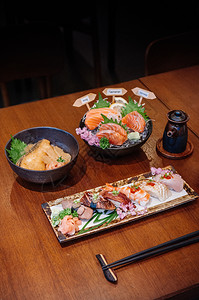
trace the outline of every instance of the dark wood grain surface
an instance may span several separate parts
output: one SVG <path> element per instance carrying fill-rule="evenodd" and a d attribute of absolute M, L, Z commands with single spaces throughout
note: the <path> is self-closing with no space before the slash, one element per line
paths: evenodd
<path fill-rule="evenodd" d="M 146 101 L 146 111 L 153 121 L 153 133 L 145 145 L 139 150 L 126 157 L 111 160 L 97 161 L 87 146 L 75 133 L 75 129 L 87 107 L 80 108 L 72 107 L 72 103 L 78 98 L 88 93 L 88 91 L 0 109 L 0 162 L 1 166 L 0 195 L 0 210 L 1 214 L 0 223 L 1 232 L 0 239 L 1 250 L 0 254 L 1 260 L 0 280 L 1 284 L 0 299 L 152 299 L 178 294 L 182 291 L 194 288 L 199 283 L 199 248 L 197 244 L 186 247 L 160 256 L 127 266 L 117 270 L 118 284 L 114 285 L 106 281 L 95 255 L 99 253 L 103 253 L 109 263 L 123 257 L 196 230 L 199 224 L 199 208 L 198 199 L 188 204 L 179 207 L 103 233 L 70 243 L 65 247 L 60 246 L 41 207 L 42 203 L 64 196 L 102 185 L 106 182 L 111 182 L 149 171 L 151 166 L 163 167 L 171 164 L 194 190 L 199 194 L 199 166 L 198 162 L 199 152 L 199 140 L 193 127 L 189 132 L 189 138 L 194 145 L 194 153 L 189 157 L 182 160 L 172 160 L 159 156 L 156 151 L 156 142 L 162 136 L 167 120 L 166 115 L 169 110 L 168 106 L 164 104 L 164 91 L 169 92 L 163 85 L 159 84 L 150 89 L 156 93 L 158 99 Z M 10 168 L 5 157 L 4 148 L 11 134 L 35 126 L 54 126 L 65 130 L 75 135 L 79 143 L 80 151 L 76 164 L 67 179 L 54 185 L 39 185 L 27 183 L 16 176 Z M 146 88 L 146 82 L 142 79 L 115 85 L 127 89 L 128 95 L 132 95 L 131 88 L 140 87 Z M 190 70 L 189 76 L 194 78 L 191 87 L 186 89 L 192 99 L 197 100 L 194 94 L 199 85 L 199 77 L 195 78 Z M 173 81 L 172 72 L 164 75 L 168 83 Z M 185 93 L 178 90 L 178 99 L 183 99 Z M 102 92 L 103 88 L 99 88 L 91 91 L 96 93 Z M 173 105 L 175 109 L 175 96 Z"/>

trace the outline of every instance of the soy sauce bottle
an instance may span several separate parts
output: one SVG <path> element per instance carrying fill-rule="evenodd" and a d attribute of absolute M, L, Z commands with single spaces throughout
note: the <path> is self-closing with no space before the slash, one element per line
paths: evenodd
<path fill-rule="evenodd" d="M 184 112 L 181 110 L 171 110 L 167 115 L 168 121 L 165 128 L 163 136 L 163 147 L 167 152 L 174 153 L 181 153 L 185 151 L 188 137 L 187 122 L 189 120 L 189 116 Z"/>

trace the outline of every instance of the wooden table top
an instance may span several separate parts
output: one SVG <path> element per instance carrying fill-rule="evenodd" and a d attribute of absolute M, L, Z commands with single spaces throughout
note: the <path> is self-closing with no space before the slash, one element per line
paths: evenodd
<path fill-rule="evenodd" d="M 190 116 L 190 120 L 188 123 L 189 127 L 193 130 L 196 135 L 199 136 L 199 124 L 198 120 L 199 102 L 198 98 L 199 92 L 198 77 L 199 79 L 199 69 L 198 65 L 191 67 L 177 70 L 170 72 L 161 73 L 156 75 L 148 76 L 144 77 L 140 79 L 141 81 L 147 88 L 152 90 L 156 95 L 166 106 L 169 110 L 180 109 L 186 112 Z"/>
<path fill-rule="evenodd" d="M 111 182 L 149 171 L 151 166 L 160 167 L 171 165 L 181 174 L 184 180 L 199 194 L 199 166 L 198 162 L 199 152 L 199 142 L 196 123 L 193 119 L 195 115 L 194 108 L 192 113 L 184 103 L 185 95 L 189 95 L 193 105 L 198 105 L 196 95 L 199 84 L 199 66 L 194 68 L 156 75 L 115 85 L 114 87 L 123 87 L 129 91 L 126 95 L 132 95 L 131 89 L 135 87 L 150 89 L 157 95 L 157 99 L 145 101 L 147 114 L 154 120 L 152 135 L 142 148 L 129 156 L 101 162 L 96 160 L 85 143 L 75 133 L 75 129 L 87 107 L 79 108 L 72 107 L 72 103 L 78 98 L 90 92 L 102 92 L 103 88 L 86 91 L 0 109 L 0 160 L 1 168 L 0 193 L 1 197 L 0 204 L 1 217 L 0 222 L 1 233 L 0 242 L 1 250 L 0 254 L 1 260 L 1 282 L 0 299 L 155 299 L 188 291 L 189 295 L 194 292 L 199 280 L 199 248 L 197 244 L 191 245 L 117 270 L 118 281 L 116 285 L 106 281 L 95 255 L 101 252 L 111 262 L 131 254 L 199 229 L 199 204 L 197 199 L 189 203 L 114 229 L 73 242 L 65 246 L 61 247 L 41 207 L 42 203 L 102 185 L 106 182 Z M 50 185 L 39 185 L 28 183 L 17 177 L 10 168 L 4 154 L 4 147 L 10 136 L 24 129 L 38 126 L 50 126 L 60 128 L 70 132 L 77 138 L 80 148 L 78 159 L 68 178 L 61 183 L 54 186 Z M 182 160 L 171 160 L 158 155 L 156 151 L 156 142 L 162 136 L 167 120 L 166 115 L 170 108 L 184 108 L 191 116 L 190 122 L 189 138 L 195 147 L 192 155 Z M 179 103 L 186 106 L 179 107 Z M 164 104 L 167 98 L 168 104 Z"/>

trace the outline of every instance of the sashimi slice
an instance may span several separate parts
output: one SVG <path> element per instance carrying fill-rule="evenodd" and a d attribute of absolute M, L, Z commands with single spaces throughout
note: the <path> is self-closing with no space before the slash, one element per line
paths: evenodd
<path fill-rule="evenodd" d="M 125 205 L 129 203 L 130 201 L 130 200 L 125 194 L 121 192 L 113 193 L 112 191 L 102 190 L 100 193 L 101 196 L 106 199 L 111 200 L 125 204 Z"/>
<path fill-rule="evenodd" d="M 122 135 L 126 138 L 127 138 L 127 133 L 125 129 L 121 126 L 117 124 L 113 123 L 108 123 L 106 124 L 102 124 L 99 130 L 99 131 L 106 130 L 112 130 L 117 132 Z"/>
<path fill-rule="evenodd" d="M 102 137 L 106 137 L 109 141 L 111 144 L 116 145 L 121 145 L 128 139 L 127 137 L 127 133 L 124 128 L 123 129 L 120 125 L 112 123 L 108 123 L 106 124 L 102 124 L 100 128 L 98 133 L 96 135 L 100 140 Z"/>
<path fill-rule="evenodd" d="M 99 132 L 95 135 L 100 139 L 104 137 L 105 137 L 109 140 L 110 144 L 115 145 L 122 145 L 127 139 L 123 136 L 117 132 L 116 132 L 112 130 L 104 130 Z"/>
<path fill-rule="evenodd" d="M 159 199 L 160 201 L 164 201 L 171 196 L 171 192 L 165 184 L 158 182 L 157 182 L 153 180 L 142 180 L 140 184 L 138 181 L 139 186 L 144 190 L 150 194 L 152 196 Z"/>
<path fill-rule="evenodd" d="M 126 197 L 130 199 L 132 201 L 137 203 L 142 206 L 146 206 L 150 200 L 150 194 L 140 188 L 141 187 L 136 186 L 131 187 L 127 186 L 121 187 L 115 187 L 107 183 L 106 184 L 106 188 L 105 186 L 104 190 L 109 191 L 116 191 L 120 192 L 126 195 Z"/>
<path fill-rule="evenodd" d="M 142 206 L 146 206 L 150 200 L 150 194 L 145 191 L 139 187 L 135 186 L 137 187 L 132 187 L 131 190 L 131 194 L 132 192 L 131 197 L 133 198 L 132 200 Z"/>
<path fill-rule="evenodd" d="M 130 128 L 137 132 L 142 133 L 144 130 L 146 123 L 142 115 L 136 111 L 132 111 L 134 112 L 131 112 L 122 118 L 122 124 L 125 124 Z"/>
<path fill-rule="evenodd" d="M 172 189 L 177 192 L 181 192 L 183 190 L 184 182 L 182 178 L 179 174 L 169 174 L 165 173 L 167 174 L 161 175 L 161 174 L 154 176 L 154 180 L 160 182 L 164 184 L 170 189 Z"/>
<path fill-rule="evenodd" d="M 87 112 L 86 116 L 85 123 L 88 129 L 92 130 L 96 128 L 103 120 L 102 114 L 106 116 L 107 118 L 115 120 L 115 119 L 119 120 L 121 117 L 121 115 L 116 111 L 110 108 L 98 108 L 96 109 L 92 109 Z"/>

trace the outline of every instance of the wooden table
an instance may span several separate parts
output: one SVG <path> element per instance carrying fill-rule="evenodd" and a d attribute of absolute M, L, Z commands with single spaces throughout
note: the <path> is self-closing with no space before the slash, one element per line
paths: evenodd
<path fill-rule="evenodd" d="M 196 94 L 199 86 L 198 67 L 151 76 L 116 85 L 115 87 L 123 87 L 128 90 L 128 95 L 132 95 L 131 88 L 138 87 L 153 90 L 158 98 L 146 101 L 146 111 L 153 121 L 153 133 L 147 142 L 142 148 L 131 155 L 118 159 L 109 159 L 103 162 L 96 161 L 89 149 L 81 139 L 74 133 L 81 117 L 86 110 L 86 106 L 82 108 L 72 107 L 72 103 L 79 97 L 88 93 L 87 91 L 20 105 L 0 109 L 0 159 L 1 169 L 0 191 L 1 197 L 0 201 L 1 255 L 1 281 L 0 299 L 154 299 L 159 298 L 164 299 L 171 295 L 194 295 L 198 294 L 199 270 L 199 248 L 197 244 L 188 246 L 175 251 L 128 266 L 117 270 L 118 284 L 114 285 L 106 281 L 95 255 L 102 252 L 110 262 L 196 230 L 199 224 L 199 206 L 198 199 L 174 209 L 157 214 L 118 228 L 85 238 L 69 244 L 65 247 L 61 247 L 41 207 L 42 203 L 64 196 L 102 185 L 106 182 L 111 182 L 149 171 L 151 166 L 160 167 L 172 164 L 195 191 L 199 194 L 199 166 L 198 162 L 199 150 L 198 128 L 194 119 L 196 113 L 194 107 L 198 106 Z M 60 128 L 70 132 L 75 135 L 79 143 L 80 151 L 77 161 L 68 178 L 60 184 L 54 185 L 39 185 L 27 183 L 16 176 L 10 168 L 5 158 L 4 147 L 10 136 L 26 128 L 37 126 L 51 126 Z M 194 151 L 192 155 L 182 160 L 170 160 L 158 155 L 156 151 L 156 141 L 162 136 L 167 120 L 166 115 L 170 108 L 181 108 L 188 112 L 191 117 L 190 122 L 189 139 L 194 145 Z M 187 94 L 192 101 L 193 111 L 183 103 Z M 91 92 L 102 92 L 103 88 L 88 91 Z"/>
<path fill-rule="evenodd" d="M 180 109 L 188 113 L 190 117 L 189 126 L 196 135 L 199 136 L 199 119 L 198 114 L 199 106 L 199 102 L 198 98 L 199 94 L 199 87 L 198 83 L 199 73 L 199 66 L 193 66 L 193 67 L 176 70 L 172 72 L 168 72 L 162 73 L 152 76 L 147 76 L 140 79 L 140 80 L 147 88 L 152 90 L 156 95 L 165 105 L 169 110 Z"/>

